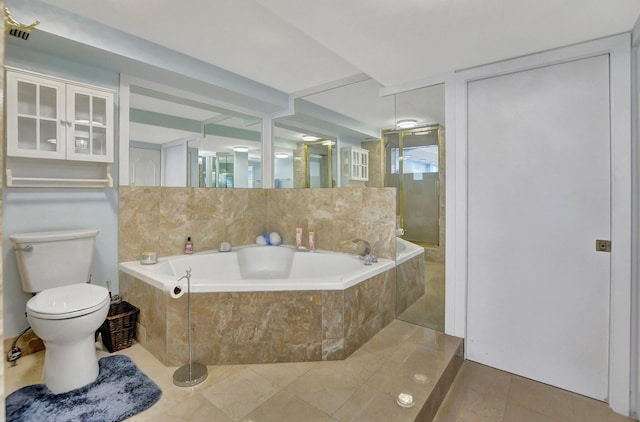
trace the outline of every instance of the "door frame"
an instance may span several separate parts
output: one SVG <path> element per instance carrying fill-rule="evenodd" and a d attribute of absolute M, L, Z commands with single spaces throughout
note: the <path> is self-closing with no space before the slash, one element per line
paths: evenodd
<path fill-rule="evenodd" d="M 447 232 L 452 233 L 447 244 L 447 273 L 445 331 L 450 334 L 466 338 L 467 298 L 468 202 L 467 86 L 469 82 L 505 74 L 606 54 L 610 56 L 611 134 L 611 237 L 612 244 L 611 265 L 610 328 L 609 355 L 609 406 L 618 413 L 628 416 L 630 411 L 631 367 L 631 263 L 637 259 L 631 255 L 632 179 L 631 131 L 631 36 L 627 33 L 467 70 L 458 72 L 454 75 L 455 97 L 455 125 L 454 142 L 448 143 L 447 166 L 453 177 L 449 178 L 447 194 L 452 215 L 447 220 Z"/>

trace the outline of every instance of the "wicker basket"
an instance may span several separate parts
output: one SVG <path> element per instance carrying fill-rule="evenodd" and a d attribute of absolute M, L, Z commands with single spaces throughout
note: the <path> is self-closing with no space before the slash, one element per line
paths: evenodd
<path fill-rule="evenodd" d="M 108 350 L 112 352 L 124 349 L 130 347 L 135 336 L 137 318 L 139 309 L 125 301 L 111 304 L 108 315 L 100 329 L 103 343 Z"/>

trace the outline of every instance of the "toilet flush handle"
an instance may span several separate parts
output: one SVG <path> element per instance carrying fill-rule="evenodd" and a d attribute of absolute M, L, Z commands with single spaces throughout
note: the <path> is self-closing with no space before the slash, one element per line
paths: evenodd
<path fill-rule="evenodd" d="M 30 244 L 28 244 L 22 247 L 18 247 L 14 246 L 14 250 L 18 251 L 19 250 L 27 252 L 31 252 L 33 250 L 33 246 Z"/>

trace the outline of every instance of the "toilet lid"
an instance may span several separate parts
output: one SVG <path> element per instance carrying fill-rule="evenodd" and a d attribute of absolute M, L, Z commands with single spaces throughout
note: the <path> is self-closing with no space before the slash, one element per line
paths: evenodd
<path fill-rule="evenodd" d="M 85 283 L 80 283 L 43 290 L 27 302 L 27 313 L 32 316 L 44 319 L 63 319 L 70 318 L 91 313 L 107 305 L 110 301 L 108 290 L 104 287 Z"/>

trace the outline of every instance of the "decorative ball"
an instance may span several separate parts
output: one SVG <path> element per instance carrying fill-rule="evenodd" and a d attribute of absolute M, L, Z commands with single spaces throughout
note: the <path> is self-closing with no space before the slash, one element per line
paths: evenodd
<path fill-rule="evenodd" d="M 280 235 L 276 232 L 273 232 L 269 234 L 269 240 L 271 245 L 277 246 L 282 244 L 282 239 Z"/>

